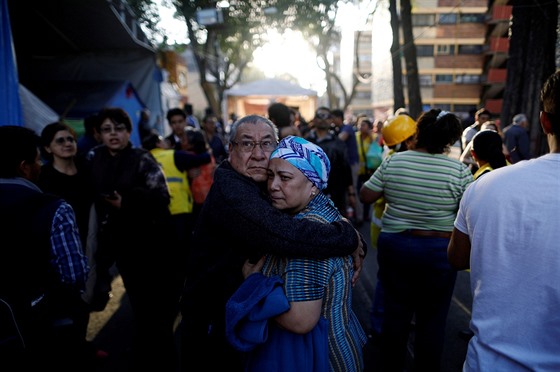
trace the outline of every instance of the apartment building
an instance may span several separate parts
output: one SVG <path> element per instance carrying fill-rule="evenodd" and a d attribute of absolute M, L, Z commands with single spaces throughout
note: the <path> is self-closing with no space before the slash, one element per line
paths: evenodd
<path fill-rule="evenodd" d="M 355 94 L 348 109 L 355 115 L 360 114 L 365 114 L 369 116 L 373 116 L 372 97 L 373 90 L 372 81 L 372 33 L 370 29 L 364 31 L 355 31 L 353 38 L 357 50 L 354 55 L 358 54 L 358 61 L 353 57 L 353 69 L 352 67 L 353 79 L 358 79 Z"/>
<path fill-rule="evenodd" d="M 417 55 L 422 100 L 425 108 L 436 107 L 459 114 L 465 118 L 479 107 L 482 87 L 485 58 L 487 0 L 419 0 L 414 2 L 412 13 L 413 32 Z M 405 42 L 401 37 L 401 43 Z M 406 76 L 405 70 L 402 76 Z M 404 83 L 406 87 L 406 77 Z"/>
<path fill-rule="evenodd" d="M 496 0 L 493 7 L 496 11 L 488 12 L 488 0 L 417 0 L 412 2 L 412 21 L 414 42 L 416 47 L 422 101 L 425 109 L 435 107 L 454 112 L 466 119 L 487 100 L 497 111 L 505 80 L 505 62 L 509 45 L 503 33 L 507 34 L 507 22 L 505 29 L 503 22 L 508 19 L 507 8 L 501 5 L 508 0 Z M 373 45 L 369 47 L 369 61 L 373 57 L 371 82 L 360 85 L 360 95 L 352 103 L 351 108 L 355 110 L 365 110 L 367 96 L 366 89 L 371 89 L 371 111 L 375 117 L 382 120 L 393 111 L 391 56 L 389 51 L 384 54 L 379 45 L 379 40 L 373 40 Z M 360 49 L 360 54 L 365 61 L 368 57 L 367 50 L 364 44 Z M 406 90 L 407 84 L 405 65 L 403 56 L 403 83 Z M 379 26 L 374 24 L 368 28 L 376 34 Z M 400 40 L 402 49 L 406 47 L 401 33 Z M 408 105 L 408 98 L 405 91 L 405 100 Z"/>
<path fill-rule="evenodd" d="M 490 5 L 487 14 L 487 40 L 485 54 L 484 72 L 482 81 L 483 85 L 481 100 L 482 104 L 493 113 L 499 114 L 502 109 L 504 88 L 505 88 L 507 74 L 506 65 L 508 57 L 509 45 L 509 38 L 508 36 L 509 24 L 512 13 L 512 6 L 508 5 L 511 0 L 493 0 Z"/>

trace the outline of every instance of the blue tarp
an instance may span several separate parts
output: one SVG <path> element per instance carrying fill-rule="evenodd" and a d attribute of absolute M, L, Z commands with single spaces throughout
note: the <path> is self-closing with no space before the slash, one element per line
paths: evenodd
<path fill-rule="evenodd" d="M 9 14 L 7 0 L 1 0 L 0 9 L 0 76 L 0 125 L 23 125 L 23 117 L 21 103 L 19 95 L 19 82 L 16 65 L 13 41 L 11 31 L 11 27 Z"/>

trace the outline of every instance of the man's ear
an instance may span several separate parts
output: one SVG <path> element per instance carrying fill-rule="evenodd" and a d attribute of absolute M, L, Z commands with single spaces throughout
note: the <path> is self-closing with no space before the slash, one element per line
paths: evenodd
<path fill-rule="evenodd" d="M 553 132 L 552 129 L 552 125 L 550 119 L 550 118 L 546 112 L 542 111 L 540 113 L 540 123 L 543 130 L 545 134 L 550 134 Z"/>
<path fill-rule="evenodd" d="M 22 160 L 19 165 L 18 168 L 18 175 L 23 178 L 29 179 L 29 178 L 31 174 L 31 168 L 29 163 L 24 160 Z"/>
<path fill-rule="evenodd" d="M 475 161 L 478 160 L 478 159 L 474 150 L 472 148 L 470 151 L 472 157 Z"/>

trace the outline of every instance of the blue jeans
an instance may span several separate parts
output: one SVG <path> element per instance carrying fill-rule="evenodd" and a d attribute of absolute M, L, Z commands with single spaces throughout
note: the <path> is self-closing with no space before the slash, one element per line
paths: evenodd
<path fill-rule="evenodd" d="M 420 237 L 402 233 L 381 233 L 378 242 L 378 251 L 379 277 L 383 285 L 384 293 L 384 311 L 381 336 L 381 352 L 383 371 L 402 371 L 405 363 L 411 320 L 415 315 L 414 366 L 415 371 L 439 371 L 445 333 L 446 320 L 455 284 L 457 273 L 448 263 L 447 250 L 449 239 L 434 237 Z"/>

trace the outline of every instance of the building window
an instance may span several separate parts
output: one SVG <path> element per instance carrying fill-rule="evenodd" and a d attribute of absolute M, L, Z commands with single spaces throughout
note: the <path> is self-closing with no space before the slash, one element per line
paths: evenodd
<path fill-rule="evenodd" d="M 473 55 L 473 54 L 477 55 L 482 54 L 483 50 L 483 46 L 481 45 L 459 45 L 458 50 L 458 54 L 461 55 Z"/>
<path fill-rule="evenodd" d="M 373 110 L 364 109 L 360 109 L 358 110 L 353 110 L 354 116 L 364 115 L 370 118 L 374 116 L 373 111 Z"/>
<path fill-rule="evenodd" d="M 456 75 L 455 80 L 456 84 L 479 84 L 481 79 L 480 75 L 473 75 L 464 74 L 460 75 Z"/>
<path fill-rule="evenodd" d="M 426 26 L 433 26 L 435 23 L 435 15 L 433 14 L 412 14 L 412 25 L 413 27 Z"/>
<path fill-rule="evenodd" d="M 453 75 L 449 74 L 436 74 L 436 83 L 452 83 L 453 81 Z"/>
<path fill-rule="evenodd" d="M 455 51 L 455 46 L 453 45 L 437 45 L 437 55 L 453 55 Z"/>
<path fill-rule="evenodd" d="M 417 55 L 417 57 L 422 57 L 433 56 L 434 54 L 434 46 L 432 45 L 416 45 Z"/>
<path fill-rule="evenodd" d="M 432 79 L 432 75 L 419 75 L 419 82 L 420 86 L 428 87 L 433 85 Z"/>
<path fill-rule="evenodd" d="M 456 24 L 457 22 L 457 14 L 453 13 L 449 13 L 447 14 L 443 14 L 439 15 L 439 24 Z"/>
<path fill-rule="evenodd" d="M 460 23 L 484 23 L 485 21 L 485 15 L 483 14 L 475 14 L 467 13 L 465 14 L 461 14 L 460 17 Z"/>
<path fill-rule="evenodd" d="M 475 105 L 465 105 L 455 104 L 454 106 L 454 110 L 455 112 L 470 113 L 472 110 L 473 114 L 477 109 L 477 106 Z"/>
<path fill-rule="evenodd" d="M 357 92 L 355 96 L 356 99 L 360 99 L 369 100 L 371 99 L 371 91 L 365 91 L 361 92 Z"/>

